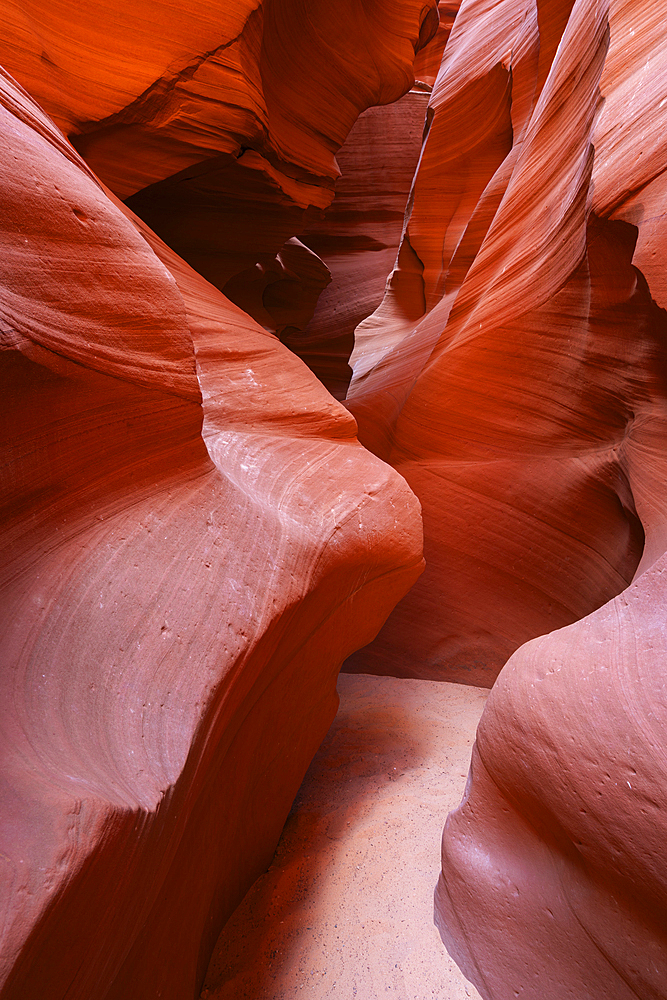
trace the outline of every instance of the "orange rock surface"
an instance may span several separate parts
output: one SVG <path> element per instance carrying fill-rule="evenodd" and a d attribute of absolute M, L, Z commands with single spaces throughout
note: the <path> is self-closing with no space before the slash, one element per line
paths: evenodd
<path fill-rule="evenodd" d="M 463 5 L 449 40 L 429 108 L 430 126 L 413 186 L 405 235 L 383 305 L 357 329 L 348 405 L 359 421 L 360 439 L 404 474 L 423 504 L 427 572 L 393 614 L 371 652 L 377 672 L 460 679 L 489 686 L 509 655 L 525 640 L 575 621 L 603 604 L 630 583 L 643 549 L 643 529 L 619 444 L 644 397 L 664 393 L 654 356 L 662 339 L 662 320 L 643 277 L 632 269 L 636 230 L 623 223 L 633 209 L 611 211 L 605 142 L 621 142 L 606 116 L 623 87 L 612 51 L 607 63 L 607 19 L 604 4 L 590 13 L 584 36 L 553 59 L 570 11 L 570 4 L 501 3 L 492 7 L 480 2 Z M 601 85 L 610 95 L 596 119 Z M 644 180 L 625 176 L 632 190 Z"/>
<path fill-rule="evenodd" d="M 402 327 L 400 281 L 358 343 L 352 403 L 378 453 L 388 454 L 423 500 L 431 576 L 404 605 L 403 626 L 418 613 L 439 618 L 426 640 L 410 635 L 428 670 L 447 670 L 457 656 L 490 682 L 508 650 L 543 631 L 513 655 L 495 683 L 479 727 L 468 790 L 445 829 L 435 917 L 450 951 L 485 998 L 628 1000 L 667 997 L 667 885 L 662 861 L 666 789 L 665 628 L 667 382 L 664 361 L 667 327 L 662 276 L 665 115 L 657 96 L 667 71 L 663 30 L 656 5 L 576 0 L 570 3 L 488 5 L 475 1 L 461 6 L 434 93 L 432 125 L 414 186 L 414 207 L 408 227 L 412 287 L 422 287 L 426 313 Z M 444 109 L 448 123 L 474 98 L 484 109 L 456 151 L 462 184 L 456 196 L 428 152 Z M 434 192 L 439 179 L 445 192 L 440 226 L 419 204 L 420 192 Z M 393 400 L 373 422 L 370 403 L 382 376 Z M 376 651 L 380 659 L 399 630 L 397 616 Z M 552 28 L 563 32 L 556 51 Z"/>
<path fill-rule="evenodd" d="M 383 0 L 371 5 L 349 0 L 333 5 L 327 2 L 239 0 L 223 9 L 211 0 L 197 0 L 179 12 L 162 0 L 126 6 L 95 1 L 82 12 L 73 0 L 47 7 L 44 0 L 31 0 L 26 4 L 6 3 L 0 11 L 0 59 L 54 118 L 99 177 L 190 264 L 270 330 L 303 331 L 328 280 L 326 267 L 291 242 L 309 230 L 332 200 L 339 167 L 334 157 L 360 113 L 371 106 L 394 102 L 412 86 L 415 52 L 424 52 L 425 75 L 442 50 L 454 5 L 444 4 L 444 22 L 439 30 L 437 0 Z M 397 192 L 390 191 L 402 217 L 418 146 L 408 141 L 398 157 L 405 175 Z M 339 345 L 334 348 L 333 377 L 342 396 L 350 374 Z M 345 354 L 349 354 L 352 327 L 376 306 L 382 288 L 346 324 Z M 369 268 L 384 283 L 390 259 Z M 421 132 L 424 113 L 413 114 L 407 128 Z M 386 149 L 396 148 L 398 136 L 385 128 Z M 317 328 L 309 334 L 311 344 L 326 335 Z M 392 251 L 401 235 L 391 233 Z"/>
<path fill-rule="evenodd" d="M 1 735 L 2 999 L 139 1000 L 196 996 L 219 930 L 255 876 L 266 868 L 297 787 L 336 709 L 335 676 L 346 655 L 348 669 L 493 686 L 479 727 L 468 788 L 445 830 L 435 919 L 449 949 L 485 1000 L 667 999 L 667 890 L 663 860 L 666 765 L 664 571 L 667 566 L 666 212 L 667 60 L 661 4 L 647 0 L 376 0 L 241 0 L 187 4 L 5 0 L 0 9 L 1 185 L 0 331 L 3 422 L 0 731 Z M 352 327 L 357 323 L 345 409 L 294 355 L 299 354 L 341 398 Z M 421 579 L 421 525 L 416 493 L 423 509 L 427 568 Z M 370 646 L 387 613 L 418 579 Z"/>
<path fill-rule="evenodd" d="M 354 422 L 300 361 L 188 266 L 106 191 L 44 113 L 8 75 L 1 76 L 2 188 L 0 291 L 3 439 L 2 608 L 2 983 L 2 998 L 179 998 L 195 995 L 220 928 L 253 879 L 266 867 L 305 769 L 336 711 L 335 680 L 341 660 L 369 638 L 421 570 L 419 506 L 401 478 L 356 443 Z"/>
<path fill-rule="evenodd" d="M 122 198 L 197 163 L 226 154 L 281 186 L 301 205 L 330 203 L 337 171 L 334 155 L 363 108 L 396 100 L 412 85 L 414 54 L 430 40 L 438 26 L 436 0 L 384 0 L 370 5 L 348 0 L 334 6 L 321 0 L 306 4 L 301 0 L 234 0 L 222 8 L 217 0 L 195 0 L 179 10 L 161 0 L 145 0 L 139 5 L 98 0 L 83 7 L 73 1 L 7 0 L 2 9 L 3 62 L 76 144 L 99 175 Z"/>
<path fill-rule="evenodd" d="M 402 234 L 404 212 L 420 150 L 428 91 L 417 86 L 395 104 L 370 109 L 360 116 L 336 157 L 343 175 L 337 181 L 334 201 L 321 220 L 312 222 L 300 237 L 326 266 L 330 279 L 303 323 L 293 312 L 289 323 L 279 331 L 282 340 L 299 355 L 338 398 L 344 398 L 352 374 L 347 362 L 353 346 L 354 328 L 382 302 L 387 275 L 392 269 Z M 284 295 L 293 304 L 296 298 L 293 290 L 286 289 Z"/>

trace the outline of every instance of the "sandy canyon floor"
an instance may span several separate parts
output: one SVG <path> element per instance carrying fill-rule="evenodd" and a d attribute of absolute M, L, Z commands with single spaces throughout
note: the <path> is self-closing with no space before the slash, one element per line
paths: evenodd
<path fill-rule="evenodd" d="M 301 787 L 269 871 L 258 879 L 226 926 L 214 954 L 202 995 L 207 1000 L 287 1000 L 306 996 L 319 1000 L 373 1000 L 392 996 L 398 1000 L 467 1000 L 480 997 L 446 953 L 432 920 L 432 897 L 439 871 L 439 844 L 445 817 L 463 795 L 474 735 L 488 692 L 484 689 L 443 682 L 343 674 L 339 678 L 340 710 Z"/>

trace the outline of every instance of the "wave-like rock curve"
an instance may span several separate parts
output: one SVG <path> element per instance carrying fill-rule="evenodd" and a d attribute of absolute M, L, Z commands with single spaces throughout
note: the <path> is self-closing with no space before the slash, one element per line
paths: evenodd
<path fill-rule="evenodd" d="M 254 878 L 268 863 L 299 782 L 336 709 L 335 680 L 341 659 L 370 636 L 421 570 L 419 506 L 402 479 L 357 444 L 354 421 L 294 356 L 190 268 L 108 193 L 26 92 L 4 74 L 1 83 L 3 210 L 0 291 L 4 428 L 2 622 L 2 997 L 182 997 L 195 995 L 220 927 Z"/>

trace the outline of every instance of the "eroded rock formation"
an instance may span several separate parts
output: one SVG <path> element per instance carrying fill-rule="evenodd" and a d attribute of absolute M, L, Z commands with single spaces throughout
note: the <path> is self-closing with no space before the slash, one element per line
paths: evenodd
<path fill-rule="evenodd" d="M 43 0 L 33 0 L 19 9 L 10 4 L 0 11 L 5 65 L 54 118 L 99 176 L 182 257 L 266 327 L 278 333 L 308 359 L 339 396 L 345 395 L 352 328 L 376 306 L 401 232 L 394 222 L 365 238 L 392 250 L 383 260 L 365 261 L 378 290 L 356 297 L 356 313 L 344 319 L 345 332 L 332 337 L 328 323 L 317 323 L 302 344 L 300 340 L 328 278 L 326 269 L 292 241 L 315 226 L 334 195 L 334 183 L 341 172 L 334 156 L 362 110 L 396 101 L 412 85 L 415 53 L 422 53 L 423 75 L 430 79 L 446 39 L 456 4 L 443 4 L 443 21 L 439 27 L 437 0 L 384 1 L 371 5 L 349 0 L 336 4 L 298 0 L 241 0 L 223 11 L 209 0 L 196 0 L 178 13 L 158 0 L 145 6 L 92 4 L 84 13 L 70 0 L 47 12 Z M 413 100 L 397 117 L 391 112 L 382 133 L 385 159 L 393 155 L 391 185 L 385 195 L 401 218 L 418 150 L 423 111 Z M 345 160 L 364 158 L 371 164 L 368 129 L 361 129 L 359 150 L 344 155 Z M 348 218 L 337 238 L 350 240 L 355 221 Z M 323 249 L 345 270 L 339 247 Z M 341 341 L 318 348 L 321 339 Z M 386 209 L 379 197 L 378 214 Z"/>
<path fill-rule="evenodd" d="M 630 587 L 581 620 L 527 643 L 510 658 L 493 689 L 478 731 L 468 791 L 460 808 L 448 820 L 443 840 L 443 874 L 436 895 L 436 919 L 452 953 L 485 998 L 664 998 L 667 994 L 667 885 L 662 861 L 667 778 L 665 572 L 667 387 L 664 358 L 667 329 L 662 268 L 664 257 L 665 114 L 655 93 L 665 75 L 664 29 L 655 4 L 580 1 L 559 8 L 569 20 L 517 154 L 503 198 L 451 310 L 453 378 L 439 376 L 449 400 L 466 386 L 469 414 L 477 401 L 476 443 L 464 436 L 467 461 L 494 445 L 502 421 L 515 452 L 500 491 L 504 511 L 520 508 L 529 496 L 536 516 L 536 440 L 550 438 L 559 458 L 544 470 L 542 511 L 557 510 L 570 546 L 537 551 L 530 528 L 511 511 L 515 541 L 508 541 L 506 521 L 490 508 L 510 577 L 518 564 L 507 554 L 522 551 L 521 569 L 565 592 L 568 579 L 584 597 L 573 574 L 585 571 L 587 585 L 625 552 L 619 584 L 642 556 Z M 436 347 L 397 423 L 399 435 L 419 426 L 418 404 L 431 405 L 441 355 Z M 488 352 L 484 395 L 497 400 L 513 381 L 517 397 L 493 424 L 485 415 L 470 360 L 475 340 Z M 461 49 L 475 49 L 483 6 L 471 2 Z M 460 433 L 463 404 L 455 404 L 451 430 Z M 484 295 L 460 297 L 483 279 Z M 640 519 L 646 543 L 634 533 L 635 515 Z M 527 374 L 542 369 L 539 391 Z M 466 489 L 476 480 L 474 469 L 464 471 Z M 484 525 L 473 504 L 469 524 Z M 477 494 L 488 492 L 489 474 Z"/>
<path fill-rule="evenodd" d="M 180 12 L 158 0 L 135 5 L 7 0 L 0 9 L 0 57 L 27 92 L 4 73 L 0 90 L 2 181 L 0 325 L 3 396 L 2 756 L 3 998 L 193 997 L 222 923 L 269 858 L 299 781 L 335 710 L 334 679 L 342 659 L 369 640 L 421 571 L 419 497 L 423 506 L 428 569 L 372 644 L 348 668 L 491 684 L 508 656 L 480 725 L 468 792 L 445 832 L 436 914 L 444 940 L 486 999 L 665 998 L 667 897 L 662 861 L 665 766 L 666 369 L 664 29 L 659 4 L 641 0 L 476 0 L 432 3 L 241 0 L 225 7 L 199 0 Z M 358 321 L 346 411 L 293 354 L 297 353 L 342 397 L 352 328 Z"/>
<path fill-rule="evenodd" d="M 353 347 L 355 328 L 382 302 L 387 276 L 394 264 L 402 234 L 405 208 L 419 155 L 429 90 L 418 85 L 395 104 L 371 108 L 359 118 L 337 156 L 342 175 L 337 183 L 334 201 L 321 220 L 311 223 L 301 237 L 326 265 L 332 280 L 319 297 L 311 314 L 301 326 L 293 321 L 279 332 L 282 340 L 303 359 L 335 395 L 344 398 L 352 374 L 347 362 Z"/>
<path fill-rule="evenodd" d="M 582 29 L 585 38 L 561 43 L 571 4 L 506 3 L 464 3 L 455 23 L 429 107 L 430 126 L 411 194 L 411 210 L 397 264 L 383 304 L 357 331 L 348 404 L 359 421 L 361 440 L 401 471 L 420 498 L 424 510 L 427 572 L 390 619 L 370 653 L 377 671 L 491 683 L 509 654 L 527 639 L 575 621 L 606 602 L 630 582 L 642 552 L 643 535 L 619 442 L 644 396 L 663 392 L 653 359 L 665 332 L 644 278 L 631 267 L 636 231 L 611 220 L 610 162 L 603 145 L 622 141 L 608 117 L 630 87 L 607 49 L 606 7 Z M 596 125 L 600 77 L 604 66 L 609 98 Z M 646 183 L 638 173 L 622 180 L 629 190 Z M 616 207 L 613 219 L 630 219 L 633 210 Z M 654 221 L 640 242 L 654 239 Z"/>
<path fill-rule="evenodd" d="M 336 709 L 335 680 L 341 659 L 370 636 L 421 570 L 419 506 L 401 478 L 356 443 L 354 422 L 301 362 L 170 250 L 104 188 L 35 102 L 6 74 L 0 92 L 3 192 L 1 277 L 3 418 L 2 741 L 2 997 L 182 997 L 195 995 L 220 927 L 255 876 L 267 865 L 299 782 Z"/>

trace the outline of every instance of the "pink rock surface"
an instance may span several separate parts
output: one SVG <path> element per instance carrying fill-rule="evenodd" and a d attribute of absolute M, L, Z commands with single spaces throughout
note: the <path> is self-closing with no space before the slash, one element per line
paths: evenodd
<path fill-rule="evenodd" d="M 0 288 L 3 403 L 2 648 L 2 998 L 163 998 L 195 995 L 221 925 L 270 857 L 302 776 L 336 709 L 335 680 L 342 657 L 369 638 L 421 569 L 419 508 L 403 480 L 356 443 L 354 421 L 295 357 L 190 268 L 109 195 L 37 105 L 5 74 L 1 85 L 3 207 Z"/>
<path fill-rule="evenodd" d="M 664 867 L 666 762 L 664 635 L 664 556 L 619 597 L 581 622 L 528 643 L 509 660 L 492 691 L 478 730 L 469 790 L 459 810 L 449 816 L 443 840 L 443 873 L 436 892 L 436 919 L 451 954 L 486 999 L 588 996 L 594 1000 L 627 1000 L 638 997 L 664 998 L 667 993 L 667 886 Z"/>
<path fill-rule="evenodd" d="M 370 639 L 421 569 L 419 513 L 406 479 L 423 504 L 428 570 L 370 646 L 348 668 L 491 685 L 508 656 L 481 720 L 469 789 L 446 829 L 435 911 L 442 936 L 485 1000 L 665 998 L 667 901 L 662 852 L 665 787 L 663 568 L 667 557 L 665 312 L 665 45 L 661 5 L 647 0 L 472 0 L 446 5 L 437 31 L 434 3 L 235 2 L 225 8 L 204 0 L 177 11 L 158 0 L 138 5 L 10 0 L 0 9 L 0 56 L 73 140 L 88 165 L 12 78 L 2 76 L 0 320 L 3 431 L 2 742 L 3 998 L 174 998 L 197 993 L 219 928 L 271 855 L 294 792 L 335 710 L 334 679 L 341 659 Z M 383 302 L 357 328 L 348 405 L 374 458 L 357 443 L 355 422 L 269 331 L 273 329 L 341 387 L 346 330 L 372 306 L 397 244 L 418 119 L 431 81 L 425 137 Z M 392 102 L 410 89 L 415 73 L 423 89 L 352 124 L 364 107 Z M 326 219 L 338 172 L 335 155 L 347 137 L 339 195 Z M 335 237 L 357 240 L 355 253 L 336 254 Z M 96 180 L 90 165 L 132 206 L 124 206 Z"/>

